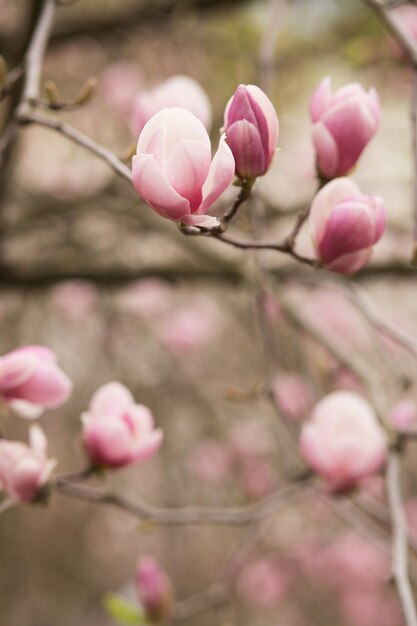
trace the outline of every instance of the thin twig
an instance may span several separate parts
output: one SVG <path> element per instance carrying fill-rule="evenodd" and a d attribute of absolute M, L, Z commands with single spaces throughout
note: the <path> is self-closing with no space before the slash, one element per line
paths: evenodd
<path fill-rule="evenodd" d="M 22 106 L 36 104 L 36 101 L 39 96 L 40 84 L 42 69 L 42 65 L 53 24 L 56 7 L 56 0 L 45 0 L 38 22 L 33 34 L 25 59 L 25 83 L 22 95 Z"/>
<path fill-rule="evenodd" d="M 57 478 L 53 485 L 59 493 L 97 504 L 106 504 L 114 506 L 129 513 L 142 520 L 146 520 L 165 525 L 210 525 L 217 524 L 221 525 L 246 526 L 266 517 L 289 504 L 307 492 L 304 486 L 306 479 L 285 487 L 267 497 L 257 503 L 241 507 L 210 507 L 190 506 L 174 508 L 165 508 L 155 507 L 140 501 L 134 502 L 127 497 L 110 492 L 89 487 L 64 479 Z"/>

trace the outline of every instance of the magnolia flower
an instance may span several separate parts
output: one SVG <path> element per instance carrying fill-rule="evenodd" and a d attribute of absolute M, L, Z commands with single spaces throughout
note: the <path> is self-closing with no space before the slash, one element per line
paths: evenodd
<path fill-rule="evenodd" d="M 135 189 L 152 208 L 163 217 L 190 225 L 214 226 L 218 220 L 204 215 L 232 181 L 234 173 L 234 162 L 232 154 L 222 135 L 217 153 L 211 162 L 211 146 L 209 137 L 201 121 L 189 111 L 179 108 L 164 108 L 147 122 L 139 138 L 136 154 L 132 162 L 132 179 Z"/>
<path fill-rule="evenodd" d="M 170 580 L 153 557 L 148 556 L 141 558 L 137 566 L 136 577 L 136 585 L 138 596 L 146 616 L 152 624 L 156 624 L 165 621 L 170 614 L 173 600 L 173 592 Z"/>
<path fill-rule="evenodd" d="M 104 467 L 117 468 L 150 458 L 159 450 L 163 435 L 161 430 L 155 429 L 153 417 L 148 408 L 143 405 L 135 404 L 134 399 L 128 389 L 118 382 L 111 382 L 100 387 L 95 393 L 91 399 L 88 412 L 84 413 L 82 417 L 83 425 L 83 441 L 88 454 L 93 464 Z"/>
<path fill-rule="evenodd" d="M 33 345 L 20 348 L 0 357 L 0 396 L 11 408 L 24 417 L 31 418 L 39 417 L 45 409 L 53 409 L 62 405 L 68 398 L 72 389 L 72 383 L 56 363 L 55 354 L 47 348 L 42 346 Z"/>
<path fill-rule="evenodd" d="M 231 149 L 236 163 L 236 174 L 243 179 L 251 179 L 265 174 L 269 168 L 275 152 L 278 138 L 279 127 L 277 115 L 273 105 L 266 95 L 259 87 L 252 85 L 239 85 L 235 93 L 226 106 L 224 118 L 224 129 L 226 133 L 227 142 Z"/>
<path fill-rule="evenodd" d="M 0 440 L 0 487 L 9 497 L 12 501 L 23 502 L 33 502 L 47 482 L 56 464 L 55 460 L 47 459 L 47 439 L 42 430 L 37 426 L 32 426 L 29 433 L 30 445 L 15 441 Z"/>
<path fill-rule="evenodd" d="M 192 113 L 204 124 L 205 128 L 209 131 L 211 126 L 212 118 L 212 110 L 209 98 L 204 90 L 199 83 L 190 77 L 183 75 L 175 75 L 163 82 L 152 89 L 140 91 L 135 100 L 133 106 L 131 121 L 131 126 L 135 137 L 138 137 L 146 123 L 157 113 L 162 109 L 166 107 L 178 107 L 186 109 Z"/>
<path fill-rule="evenodd" d="M 342 491 L 354 487 L 360 480 L 377 472 L 385 461 L 388 443 L 386 434 L 378 422 L 374 410 L 363 397 L 353 392 L 345 391 L 337 391 L 328 395 L 316 405 L 311 418 L 303 427 L 300 441 L 301 451 L 308 464 L 318 473 L 324 477 L 334 491 Z"/>
<path fill-rule="evenodd" d="M 331 78 L 327 77 L 320 83 L 311 100 L 310 111 L 313 127 L 313 141 L 317 155 L 318 168 L 323 176 L 328 179 L 343 175 L 350 171 L 357 161 L 366 146 L 376 133 L 380 124 L 381 113 L 378 95 L 375 89 L 371 89 L 367 93 L 362 86 L 356 83 L 351 83 L 332 93 Z"/>
<path fill-rule="evenodd" d="M 333 272 L 348 273 L 356 271 L 365 265 L 372 253 L 372 247 L 381 237 L 384 231 L 386 220 L 386 210 L 383 200 L 376 196 L 363 195 L 357 185 L 347 178 L 339 178 L 325 185 L 318 193 L 314 199 L 310 210 L 309 219 L 311 235 L 317 256 L 325 267 Z"/>

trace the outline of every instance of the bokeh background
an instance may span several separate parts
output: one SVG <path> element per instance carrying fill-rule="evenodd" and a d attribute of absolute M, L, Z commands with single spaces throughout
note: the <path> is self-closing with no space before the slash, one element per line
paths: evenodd
<path fill-rule="evenodd" d="M 188 504 L 237 505 L 256 501 L 282 485 L 282 460 L 276 414 L 266 394 L 264 348 L 258 325 L 252 256 L 217 242 L 184 237 L 172 223 L 164 222 L 139 200 L 133 189 L 93 156 L 44 128 L 24 128 L 0 165 L 0 345 L 2 353 L 29 342 L 50 345 L 74 383 L 73 397 L 62 409 L 41 418 L 61 473 L 81 469 L 86 463 L 80 440 L 80 417 L 96 387 L 113 379 L 130 387 L 138 401 L 150 406 L 166 437 L 161 455 L 145 464 L 110 474 L 105 482 L 124 493 L 164 507 Z M 278 239 L 287 231 L 297 211 L 308 205 L 316 187 L 308 108 L 312 92 L 323 76 L 332 75 L 335 88 L 353 80 L 378 89 L 384 111 L 381 129 L 353 175 L 364 191 L 384 196 L 389 214 L 389 229 L 361 280 L 387 318 L 412 332 L 417 331 L 413 275 L 405 266 L 411 255 L 412 158 L 409 112 L 411 73 L 400 51 L 360 0 L 290 0 L 286 2 L 191 0 L 80 0 L 60 9 L 44 66 L 44 78 L 55 82 L 61 97 L 70 100 L 90 76 L 98 78 L 96 94 L 76 111 L 56 113 L 121 156 L 128 155 L 135 140 L 129 126 L 131 96 L 177 73 L 190 75 L 204 86 L 214 107 L 213 142 L 217 141 L 225 104 L 239 83 L 262 83 L 277 109 L 281 125 L 280 148 L 271 171 L 257 184 L 257 201 L 265 213 L 268 239 Z M 221 576 L 228 558 L 243 544 L 249 531 L 237 528 L 168 528 L 144 526 L 122 512 L 54 494 L 48 506 L 15 507 L 0 517 L 0 623 L 4 626 L 109 626 L 114 623 L 103 610 L 103 597 L 112 590 L 130 595 L 136 560 L 143 554 L 154 553 L 169 573 L 179 599 L 204 590 Z M 269 518 L 256 546 L 237 564 L 229 602 L 189 620 L 188 624 L 238 626 L 399 626 L 402 622 L 392 589 L 386 585 L 389 569 L 386 542 L 375 533 L 373 538 L 348 523 L 352 504 L 348 499 L 339 510 L 314 494 Z M 301 270 L 282 256 L 267 252 L 261 257 L 273 280 L 264 304 L 272 330 L 273 402 L 292 419 L 296 432 L 315 400 L 334 388 L 358 388 L 359 384 L 289 320 L 274 292 L 285 289 L 301 312 L 346 348 L 360 353 L 373 366 L 404 374 L 404 393 L 391 400 L 413 399 L 415 364 L 408 355 L 374 333 L 333 284 L 300 285 Z M 0 50 L 11 67 L 18 61 L 38 3 L 33 0 L 0 0 Z M 415 470 L 411 461 L 406 489 L 410 529 L 416 531 Z M 8 437 L 26 439 L 27 424 L 5 414 L 1 428 Z M 357 498 L 373 505 L 384 497 L 378 478 L 363 489 Z M 252 226 L 249 212 L 243 207 L 235 227 L 249 237 Z M 13 104 L 9 98 L 0 105 L 0 124 L 6 125 Z M 300 248 L 311 253 L 307 232 L 302 231 Z M 233 197 L 233 189 L 220 201 L 219 212 Z"/>

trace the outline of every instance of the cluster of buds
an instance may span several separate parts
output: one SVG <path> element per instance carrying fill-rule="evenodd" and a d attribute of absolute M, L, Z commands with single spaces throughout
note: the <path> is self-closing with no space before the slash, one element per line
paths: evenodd
<path fill-rule="evenodd" d="M 194 81 L 187 83 L 186 93 L 192 90 L 195 95 L 187 106 L 181 98 L 184 77 L 175 77 L 153 91 L 141 94 L 138 100 L 142 123 L 136 125 L 141 131 L 132 165 L 132 179 L 135 188 L 148 205 L 162 216 L 189 226 L 197 226 L 209 229 L 218 226 L 217 219 L 206 214 L 236 176 L 238 184 L 250 190 L 257 178 L 266 174 L 270 167 L 276 150 L 279 133 L 278 119 L 274 106 L 263 91 L 255 85 L 239 85 L 225 107 L 223 132 L 218 150 L 212 161 L 210 142 L 204 126 L 209 116 L 205 93 Z M 319 178 L 325 186 L 314 199 L 310 213 L 310 228 L 317 258 L 321 265 L 334 272 L 352 273 L 364 266 L 371 256 L 373 246 L 383 234 L 386 212 L 382 198 L 364 195 L 354 183 L 340 177 L 350 172 L 379 127 L 381 114 L 378 95 L 373 88 L 368 93 L 358 84 L 349 84 L 332 94 L 330 78 L 325 78 L 314 93 L 310 107 Z M 162 109 L 149 116 L 158 107 Z"/>

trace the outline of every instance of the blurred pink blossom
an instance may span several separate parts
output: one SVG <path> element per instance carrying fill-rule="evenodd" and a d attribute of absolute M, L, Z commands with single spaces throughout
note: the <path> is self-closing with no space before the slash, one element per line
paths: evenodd
<path fill-rule="evenodd" d="M 249 421 L 242 421 L 233 426 L 229 435 L 229 439 L 232 447 L 236 455 L 242 460 L 249 458 L 267 456 L 274 453 L 275 449 L 274 441 L 271 435 L 271 431 L 267 425 L 255 420 Z"/>
<path fill-rule="evenodd" d="M 14 411 L 23 417 L 30 418 L 37 418 L 47 409 L 55 409 L 62 405 L 68 398 L 72 390 L 72 383 L 66 375 L 57 364 L 55 354 L 45 346 L 31 345 L 20 348 L 0 357 L 0 396 Z"/>
<path fill-rule="evenodd" d="M 247 495 L 253 498 L 261 498 L 272 492 L 277 486 L 277 475 L 270 463 L 261 458 L 246 458 L 241 467 L 240 473 L 242 481 L 242 485 L 244 490 Z"/>
<path fill-rule="evenodd" d="M 175 75 L 153 88 L 148 90 L 141 90 L 133 102 L 131 118 L 131 128 L 136 139 L 139 136 L 146 123 L 157 113 L 166 107 L 177 107 L 186 109 L 196 116 L 203 124 L 208 131 L 210 131 L 212 120 L 212 110 L 210 101 L 206 93 L 200 84 L 191 77 L 183 75 Z"/>
<path fill-rule="evenodd" d="M 352 488 L 362 479 L 377 472 L 382 466 L 386 458 L 388 442 L 386 434 L 378 422 L 375 412 L 366 400 L 356 393 L 348 391 L 337 391 L 330 394 L 320 401 L 314 409 L 310 420 L 303 425 L 300 443 L 301 451 L 308 464 L 317 472 L 324 477 L 333 491 L 343 491 Z"/>
<path fill-rule="evenodd" d="M 312 97 L 310 111 L 313 124 L 313 140 L 317 155 L 318 166 L 321 173 L 325 178 L 329 179 L 346 174 L 353 168 L 366 146 L 376 133 L 380 125 L 381 111 L 378 95 L 374 88 L 367 93 L 362 86 L 357 83 L 349 84 L 332 93 L 331 78 L 327 77 L 322 81 Z"/>
<path fill-rule="evenodd" d="M 273 382 L 273 389 L 275 401 L 278 407 L 283 411 L 285 415 L 297 420 L 306 418 L 307 414 L 311 407 L 312 401 L 312 390 L 307 380 L 301 376 L 296 374 L 288 374 L 280 372 Z"/>
<path fill-rule="evenodd" d="M 121 117 L 126 118 L 130 115 L 134 101 L 142 84 L 142 76 L 139 68 L 135 63 L 127 61 L 122 61 L 109 64 L 102 72 L 99 79 L 100 90 L 107 105 L 111 108 L 114 113 Z"/>
<path fill-rule="evenodd" d="M 122 309 L 127 312 L 142 318 L 152 320 L 168 311 L 172 294 L 172 289 L 165 282 L 155 279 L 145 279 L 133 283 L 119 293 L 117 301 Z"/>
<path fill-rule="evenodd" d="M 51 301 L 52 305 L 63 317 L 72 322 L 78 322 L 88 317 L 97 308 L 99 296 L 97 290 L 92 284 L 87 281 L 81 280 L 69 280 L 61 283 L 54 287 L 51 292 Z"/>
<path fill-rule="evenodd" d="M 57 462 L 47 458 L 47 439 L 42 430 L 37 426 L 31 426 L 29 433 L 29 445 L 16 441 L 0 440 L 0 487 L 12 500 L 20 502 L 33 502 L 47 482 Z"/>
<path fill-rule="evenodd" d="M 136 587 L 140 602 L 144 610 L 145 615 L 152 624 L 158 624 L 165 621 L 170 615 L 173 599 L 173 592 L 170 580 L 154 558 L 150 556 L 145 556 L 140 559 L 137 566 L 136 575 Z"/>
<path fill-rule="evenodd" d="M 162 442 L 163 434 L 161 430 L 154 428 L 153 416 L 147 407 L 136 404 L 130 391 L 124 386 L 117 382 L 110 382 L 100 387 L 93 396 L 90 402 L 88 411 L 82 415 L 84 445 L 93 464 L 104 467 L 117 468 L 150 458 L 159 450 Z"/>
<path fill-rule="evenodd" d="M 392 409 L 388 416 L 388 418 L 391 424 L 400 431 L 417 425 L 417 404 L 412 398 L 406 398 L 397 403 Z"/>
<path fill-rule="evenodd" d="M 289 583 L 288 576 L 274 559 L 270 558 L 261 558 L 245 565 L 237 580 L 236 586 L 237 592 L 245 602 L 259 608 L 271 608 L 277 605 L 284 599 L 288 592 Z"/>
<path fill-rule="evenodd" d="M 211 439 L 205 439 L 195 446 L 190 455 L 187 461 L 188 468 L 191 474 L 204 481 L 210 483 L 220 483 L 226 479 L 233 468 L 233 454 L 231 448 L 225 443 Z"/>
<path fill-rule="evenodd" d="M 219 331 L 220 314 L 216 306 L 209 299 L 201 298 L 194 301 L 185 306 L 174 311 L 166 316 L 159 324 L 155 325 L 155 331 L 158 338 L 164 346 L 174 354 L 180 356 L 197 350 L 207 345 L 216 335 Z"/>

